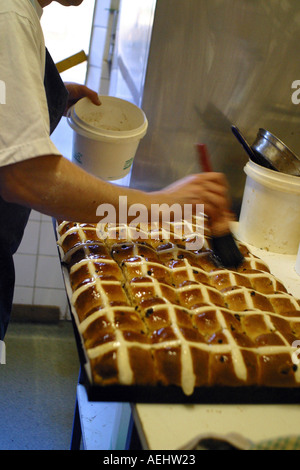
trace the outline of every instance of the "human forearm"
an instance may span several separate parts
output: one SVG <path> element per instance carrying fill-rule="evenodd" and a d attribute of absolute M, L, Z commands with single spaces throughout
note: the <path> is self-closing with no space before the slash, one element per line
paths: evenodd
<path fill-rule="evenodd" d="M 120 187 L 101 180 L 87 173 L 63 157 L 55 155 L 43 156 L 0 168 L 0 184 L 1 196 L 7 201 L 27 206 L 45 214 L 61 219 L 85 222 L 97 223 L 105 214 L 97 214 L 97 208 L 102 204 L 110 204 L 115 210 L 114 220 L 118 223 L 120 196 L 126 196 L 127 207 L 123 207 L 122 217 L 126 217 L 127 223 L 136 217 L 135 212 L 129 217 L 128 211 L 135 204 L 142 204 L 142 209 L 147 209 L 146 218 L 150 221 L 150 213 L 152 204 L 160 205 L 165 203 L 170 207 L 177 203 L 183 206 L 189 204 L 193 206 L 195 212 L 197 204 L 203 204 L 205 213 L 211 218 L 212 222 L 220 219 L 220 215 L 229 210 L 229 205 L 227 191 L 227 184 L 224 175 L 217 173 L 207 173 L 188 176 L 157 192 L 147 193 L 132 189 Z"/>
<path fill-rule="evenodd" d="M 119 195 L 128 196 L 128 204 L 132 204 L 137 202 L 144 203 L 147 207 L 150 206 L 150 197 L 140 191 L 117 187 L 88 174 L 62 156 L 49 155 L 35 158 L 1 168 L 0 173 L 0 184 L 2 197 L 9 202 L 25 205 L 45 214 L 58 218 L 77 221 L 90 222 L 94 223 L 99 221 L 99 216 L 96 215 L 97 207 L 101 204 L 106 203 L 112 204 L 117 210 L 119 203 Z"/>

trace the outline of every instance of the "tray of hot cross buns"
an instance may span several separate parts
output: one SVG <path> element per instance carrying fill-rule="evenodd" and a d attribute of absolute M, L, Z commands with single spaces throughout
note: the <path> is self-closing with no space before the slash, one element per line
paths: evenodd
<path fill-rule="evenodd" d="M 246 244 L 236 241 L 244 257 L 243 263 L 236 269 L 224 269 L 212 251 L 209 231 L 205 226 L 201 233 L 194 230 L 180 230 L 170 223 L 168 229 L 149 226 L 133 230 L 129 225 L 103 225 L 58 221 L 55 227 L 60 258 L 78 346 L 84 382 L 90 399 L 108 401 L 187 403 L 267 403 L 298 402 L 300 391 L 300 368 L 295 360 L 296 343 L 300 338 L 300 300 L 289 293 L 281 280 L 274 276 L 265 262 L 251 252 Z"/>

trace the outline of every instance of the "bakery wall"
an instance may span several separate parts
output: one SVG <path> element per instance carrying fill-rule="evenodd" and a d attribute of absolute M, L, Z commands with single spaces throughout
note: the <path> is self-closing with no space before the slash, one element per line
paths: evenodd
<path fill-rule="evenodd" d="M 16 273 L 16 285 L 14 299 L 15 306 L 18 305 L 18 314 L 22 314 L 19 306 L 43 306 L 49 313 L 49 307 L 57 307 L 60 318 L 64 318 L 68 315 L 66 295 L 63 282 L 52 222 L 51 218 L 35 211 L 32 211 L 22 242 L 14 258 Z M 28 309 L 24 307 L 24 316 L 30 315 Z M 57 310 L 52 310 L 55 315 L 57 315 Z"/>
<path fill-rule="evenodd" d="M 16 284 L 14 298 L 14 306 L 13 315 L 19 319 L 29 320 L 39 318 L 50 319 L 70 319 L 69 314 L 66 295 L 61 272 L 52 222 L 51 218 L 32 210 L 22 243 L 14 257 L 16 274 Z M 106 93 L 109 84 L 107 65 L 104 59 L 107 31 L 111 26 L 113 15 L 110 10 L 118 6 L 119 0 L 96 0 L 91 34 L 90 49 L 86 51 L 89 56 L 87 71 L 87 85 L 94 89 Z M 64 117 L 52 136 L 52 140 L 64 156 L 68 158 L 71 152 L 72 138 L 72 133 Z M 55 43 L 52 30 L 47 33 L 47 21 L 46 14 L 51 15 L 52 4 L 45 9 L 43 17 L 45 38 L 49 39 L 52 57 L 57 61 L 61 60 L 61 50 L 55 50 Z M 73 81 L 79 81 L 83 73 L 76 73 L 76 67 L 62 74 L 63 79 L 71 81 L 70 72 L 73 72 Z M 59 9 L 58 4 L 53 4 L 53 9 Z M 77 48 L 74 53 L 78 52 Z"/>
<path fill-rule="evenodd" d="M 298 57 L 300 37 L 300 19 L 299 0 L 157 0 L 142 106 L 147 116 L 149 123 L 147 135 L 142 139 L 133 166 L 131 185 L 141 189 L 158 190 L 179 178 L 200 171 L 199 162 L 194 143 L 198 142 L 206 144 L 211 155 L 212 165 L 215 170 L 225 173 L 229 182 L 233 208 L 238 212 L 242 198 L 246 176 L 243 169 L 248 160 L 248 156 L 231 132 L 231 124 L 238 126 L 251 145 L 260 127 L 265 128 L 285 142 L 296 154 L 300 154 L 300 106 L 292 98 L 294 90 L 291 85 L 300 78 L 300 63 Z"/>

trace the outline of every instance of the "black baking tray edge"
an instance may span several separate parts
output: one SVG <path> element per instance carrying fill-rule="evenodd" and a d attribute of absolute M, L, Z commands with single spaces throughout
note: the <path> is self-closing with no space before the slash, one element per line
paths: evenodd
<path fill-rule="evenodd" d="M 83 350 L 82 343 L 67 293 L 66 293 L 69 305 L 69 309 L 72 321 L 74 333 L 80 364 L 80 370 L 79 383 L 85 387 L 89 401 L 142 403 L 169 404 L 300 404 L 300 387 L 292 388 L 283 388 L 252 386 L 233 387 L 227 386 L 221 386 L 203 387 L 195 388 L 194 393 L 187 396 L 179 386 L 169 386 L 157 385 L 153 386 L 123 385 L 116 385 L 104 386 L 91 384 L 85 369 L 86 361 L 86 357 Z M 57 240 L 56 223 L 54 219 L 53 224 Z"/>
<path fill-rule="evenodd" d="M 220 386 L 196 388 L 193 394 L 188 396 L 184 394 L 180 387 L 172 386 L 165 386 L 160 385 L 149 387 L 131 385 L 127 386 L 118 385 L 112 386 L 98 386 L 90 384 L 84 373 L 81 382 L 85 387 L 89 401 L 116 402 L 168 404 L 263 404 L 299 404 L 300 389 L 257 387 L 224 387 Z"/>

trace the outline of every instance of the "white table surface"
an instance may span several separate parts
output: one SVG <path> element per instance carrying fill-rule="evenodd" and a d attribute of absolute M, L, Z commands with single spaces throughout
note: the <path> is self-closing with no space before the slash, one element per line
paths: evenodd
<path fill-rule="evenodd" d="M 225 405 L 189 404 L 185 405 L 149 404 L 137 404 L 132 408 L 135 421 L 144 449 L 155 450 L 174 450 L 184 447 L 184 445 L 198 436 L 209 433 L 225 436 L 230 433 L 236 433 L 256 443 L 262 440 L 294 435 L 300 435 L 300 405 L 289 404 L 275 405 Z M 299 298 L 300 294 L 300 277 L 294 270 L 296 255 L 281 255 L 265 251 L 249 246 L 252 252 L 267 263 L 272 273 L 283 282 L 290 293 Z M 234 232 L 236 227 L 232 227 Z"/>

